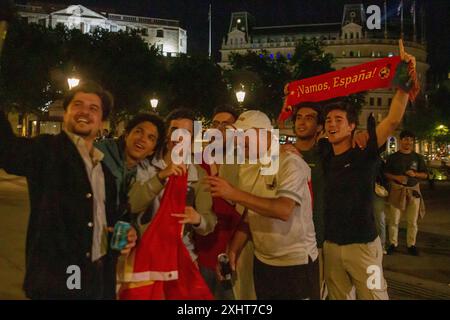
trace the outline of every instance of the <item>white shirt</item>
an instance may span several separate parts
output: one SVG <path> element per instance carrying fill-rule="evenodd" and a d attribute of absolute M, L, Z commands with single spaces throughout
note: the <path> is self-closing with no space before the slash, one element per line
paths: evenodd
<path fill-rule="evenodd" d="M 72 140 L 80 154 L 84 162 L 87 174 L 91 185 L 93 201 L 93 240 L 91 250 L 91 257 L 92 261 L 96 261 L 106 254 L 108 249 L 107 224 L 105 204 L 105 182 L 103 170 L 100 161 L 103 159 L 104 155 L 101 151 L 94 147 L 91 156 L 82 137 L 67 131 L 65 131 L 68 136 Z"/>
<path fill-rule="evenodd" d="M 287 266 L 307 264 L 309 256 L 314 261 L 318 258 L 318 253 L 312 216 L 312 199 L 309 184 L 311 180 L 311 170 L 302 158 L 296 155 L 287 153 L 280 155 L 279 171 L 275 174 L 262 176 L 254 172 L 259 170 L 258 165 L 253 165 L 253 170 L 248 166 L 240 166 L 239 188 L 260 197 L 271 198 L 285 197 L 294 200 L 296 204 L 288 221 L 284 221 L 277 219 L 263 216 L 251 210 L 248 211 L 248 220 L 255 248 L 255 256 L 265 264 L 276 266 Z M 246 179 L 242 179 L 245 175 Z"/>

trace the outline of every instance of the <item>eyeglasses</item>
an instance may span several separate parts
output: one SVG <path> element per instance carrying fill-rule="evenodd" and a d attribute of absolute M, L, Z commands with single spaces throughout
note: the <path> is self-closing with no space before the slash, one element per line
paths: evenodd
<path fill-rule="evenodd" d="M 223 122 L 219 121 L 215 120 L 216 121 L 212 121 L 212 127 L 215 128 L 224 128 L 232 124 L 232 122 L 226 121 L 221 121 Z"/>

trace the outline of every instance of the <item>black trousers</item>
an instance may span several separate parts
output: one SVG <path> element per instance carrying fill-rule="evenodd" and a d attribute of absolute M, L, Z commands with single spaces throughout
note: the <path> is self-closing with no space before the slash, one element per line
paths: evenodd
<path fill-rule="evenodd" d="M 111 262 L 107 259 L 107 255 L 96 261 L 91 263 L 90 268 L 84 268 L 81 273 L 81 289 L 67 290 L 66 278 L 70 276 L 68 275 L 59 280 L 60 287 L 54 292 L 46 292 L 42 289 L 45 293 L 34 292 L 26 296 L 33 300 L 71 300 L 75 299 L 90 300 L 115 300 L 115 283 L 114 279 L 115 275 L 115 269 L 109 266 Z"/>
<path fill-rule="evenodd" d="M 274 266 L 268 265 L 262 262 L 255 257 L 254 260 L 254 282 L 256 294 L 258 300 L 300 300 L 305 299 L 320 300 L 319 270 L 318 258 L 314 262 L 310 257 L 308 263 L 309 264 L 290 266 Z"/>

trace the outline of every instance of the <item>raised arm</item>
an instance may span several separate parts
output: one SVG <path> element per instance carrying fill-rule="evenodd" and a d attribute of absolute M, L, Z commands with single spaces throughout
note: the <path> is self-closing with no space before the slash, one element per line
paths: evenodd
<path fill-rule="evenodd" d="M 7 173 L 22 176 L 28 176 L 37 170 L 35 165 L 42 155 L 45 150 L 36 151 L 36 140 L 16 136 L 12 130 L 11 126 L 4 112 L 0 109 L 0 168 L 3 168 Z"/>
<path fill-rule="evenodd" d="M 409 97 L 408 93 L 400 89 L 398 89 L 392 101 L 387 117 L 382 120 L 376 129 L 378 146 L 381 147 L 392 134 L 402 121 L 408 102 Z M 412 73 L 415 73 L 416 63 L 415 58 L 411 55 L 407 54 L 404 50 L 403 42 L 400 39 L 399 44 L 400 56 L 402 60 L 412 65 L 413 70 Z M 415 75 L 413 78 L 415 79 Z"/>

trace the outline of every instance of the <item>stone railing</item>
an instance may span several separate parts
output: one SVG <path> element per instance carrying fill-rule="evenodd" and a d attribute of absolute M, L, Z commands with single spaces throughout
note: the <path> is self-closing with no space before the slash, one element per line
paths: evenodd
<path fill-rule="evenodd" d="M 122 21 L 126 22 L 137 23 L 153 25 L 159 25 L 166 26 L 179 27 L 179 21 L 175 20 L 160 19 L 154 18 L 142 17 L 125 15 L 115 14 L 108 14 L 108 19 L 112 21 Z"/>
<path fill-rule="evenodd" d="M 296 46 L 296 42 L 292 41 L 288 42 L 284 41 L 274 41 L 270 42 L 258 42 L 230 44 L 222 44 L 222 50 L 231 49 L 254 49 L 277 48 L 290 48 Z M 328 40 L 322 40 L 326 46 L 331 45 L 366 44 L 382 44 L 393 45 L 398 46 L 398 39 L 350 39 Z M 408 41 L 404 41 L 405 47 L 411 47 L 419 49 L 426 50 L 426 46 L 422 44 L 414 42 Z"/>

